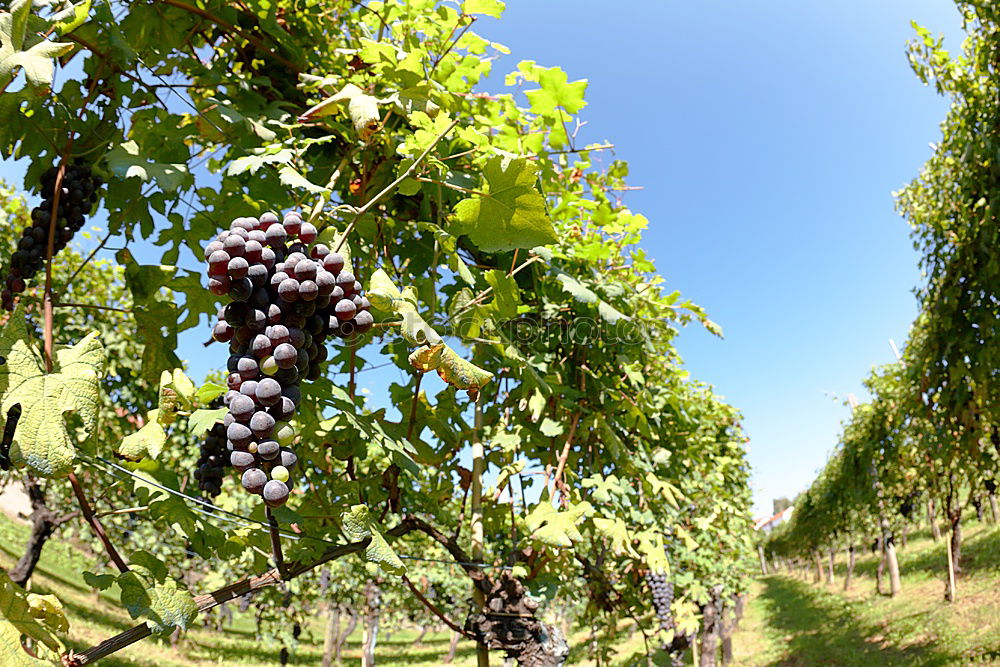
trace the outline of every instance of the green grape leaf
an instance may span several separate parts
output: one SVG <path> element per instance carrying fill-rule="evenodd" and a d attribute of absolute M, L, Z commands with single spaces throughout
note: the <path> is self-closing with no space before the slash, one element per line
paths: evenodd
<path fill-rule="evenodd" d="M 670 573 L 670 567 L 669 562 L 666 556 L 666 551 L 662 535 L 654 531 L 646 530 L 635 535 L 638 542 L 637 550 L 645 562 L 648 569 L 655 572 L 664 573 Z"/>
<path fill-rule="evenodd" d="M 0 572 L 0 663 L 6 667 L 31 667 L 41 665 L 61 665 L 60 656 L 65 646 L 56 636 L 56 632 L 66 632 L 68 624 L 60 602 L 54 596 L 29 594 L 12 582 L 6 574 Z M 35 656 L 28 654 L 22 646 L 22 635 L 34 640 L 33 652 Z"/>
<path fill-rule="evenodd" d="M 279 170 L 280 183 L 293 188 L 301 188 L 313 194 L 325 193 L 329 191 L 328 188 L 314 184 L 306 178 L 290 165 L 284 165 Z"/>
<path fill-rule="evenodd" d="M 71 32 L 85 23 L 91 8 L 92 0 L 84 0 L 51 17 L 55 20 L 54 27 L 61 36 Z"/>
<path fill-rule="evenodd" d="M 355 542 L 371 537 L 371 542 L 364 553 L 367 560 L 377 563 L 379 567 L 390 574 L 399 575 L 405 574 L 406 570 L 405 566 L 382 535 L 374 526 L 368 507 L 360 504 L 351 507 L 349 511 L 343 512 L 341 516 L 344 533 L 350 540 Z"/>
<path fill-rule="evenodd" d="M 498 317 L 503 318 L 512 318 L 517 316 L 519 306 L 521 301 L 516 281 L 503 270 L 491 270 L 485 274 L 486 281 L 493 289 L 493 297 L 492 305 Z"/>
<path fill-rule="evenodd" d="M 190 432 L 198 436 L 202 435 L 213 427 L 217 423 L 221 422 L 227 412 L 227 407 L 215 409 L 200 409 L 193 412 L 188 420 L 188 428 Z"/>
<path fill-rule="evenodd" d="M 208 404 L 216 398 L 225 394 L 228 389 L 224 386 L 210 382 L 206 382 L 195 392 L 194 397 L 195 401 L 200 405 L 204 405 Z"/>
<path fill-rule="evenodd" d="M 526 91 L 525 94 L 529 101 L 533 112 L 541 115 L 552 114 L 556 108 L 560 107 L 570 114 L 577 114 L 585 105 L 584 96 L 588 84 L 587 80 L 581 80 L 569 83 L 567 75 L 560 67 L 547 68 L 535 67 L 533 73 L 532 79 L 540 85 L 540 89 Z"/>
<path fill-rule="evenodd" d="M 115 576 L 111 574 L 103 574 L 99 575 L 86 571 L 83 574 L 84 581 L 91 587 L 101 591 L 106 590 L 115 584 Z"/>
<path fill-rule="evenodd" d="M 583 539 L 578 527 L 583 518 L 593 512 L 593 508 L 590 503 L 585 501 L 576 505 L 572 505 L 565 511 L 558 511 L 547 501 L 542 500 L 525 518 L 525 522 L 533 538 L 549 546 L 564 548 L 572 547 L 573 543 Z"/>
<path fill-rule="evenodd" d="M 535 187 L 538 168 L 531 160 L 510 156 L 499 156 L 489 159 L 484 168 L 484 175 L 487 183 L 482 194 L 478 194 L 459 202 L 454 209 L 454 214 L 464 233 L 484 252 L 498 252 L 554 243 L 557 238 L 554 229 L 546 211 L 544 199 Z"/>
<path fill-rule="evenodd" d="M 0 367 L 0 427 L 4 422 L 11 407 L 20 404 L 22 412 L 14 433 L 10 453 L 11 462 L 18 467 L 26 466 L 32 473 L 44 477 L 61 477 L 72 471 L 75 457 L 75 436 L 71 436 L 66 424 L 66 413 L 74 413 L 81 419 L 84 437 L 90 434 L 96 423 L 100 382 L 105 362 L 105 350 L 94 331 L 72 347 L 55 346 L 52 373 L 46 373 L 42 355 L 30 345 L 23 308 L 19 306 L 0 332 L 0 356 L 6 357 L 7 363 Z"/>
<path fill-rule="evenodd" d="M 500 0 L 465 0 L 462 4 L 462 12 L 467 15 L 482 14 L 490 16 L 499 19 L 505 8 L 505 3 Z"/>
<path fill-rule="evenodd" d="M 178 411 L 182 408 L 191 408 L 195 395 L 195 385 L 184 373 L 181 369 L 177 368 L 172 371 L 165 370 L 161 373 L 159 391 L 159 401 L 157 415 L 157 419 L 161 425 L 166 426 L 172 424 L 176 421 Z"/>
<path fill-rule="evenodd" d="M 66 54 L 74 48 L 74 44 L 54 42 L 45 39 L 31 38 L 34 43 L 26 49 L 26 32 L 32 4 L 29 0 L 14 0 L 10 6 L 10 12 L 0 12 L 0 84 L 5 84 L 12 80 L 18 67 L 22 68 L 29 84 L 34 87 L 51 85 L 54 70 L 53 59 Z"/>
<path fill-rule="evenodd" d="M 198 608 L 190 592 L 180 586 L 177 581 L 169 577 L 165 566 L 153 557 L 144 552 L 137 552 L 130 557 L 130 570 L 117 576 L 116 582 L 120 590 L 121 603 L 129 612 L 133 619 L 145 618 L 154 634 L 165 634 L 175 627 L 186 629 L 198 614 Z"/>
<path fill-rule="evenodd" d="M 160 409 L 152 409 L 147 416 L 147 422 L 137 431 L 124 438 L 115 450 L 116 455 L 127 460 L 136 462 L 148 457 L 155 460 L 159 455 L 166 441 L 167 435 L 159 418 Z"/>
<path fill-rule="evenodd" d="M 121 178 L 138 178 L 145 182 L 153 179 L 166 192 L 174 192 L 183 186 L 189 186 L 193 184 L 193 178 L 188 169 L 187 165 L 183 163 L 173 163 L 167 164 L 151 162 L 141 155 L 141 150 L 138 144 L 132 140 L 128 140 L 117 145 L 107 155 L 108 166 L 115 175 Z"/>
<path fill-rule="evenodd" d="M 380 119 L 377 99 L 369 95 L 362 94 L 353 96 L 350 100 L 348 106 L 348 111 L 355 129 L 363 139 L 368 140 L 380 127 Z"/>
<path fill-rule="evenodd" d="M 419 345 L 438 345 L 442 343 L 441 337 L 418 313 L 416 305 L 416 297 L 412 291 L 401 292 L 392 281 L 384 270 L 378 269 L 371 276 L 366 296 L 375 308 L 380 311 L 394 313 L 402 317 L 401 333 L 405 339 L 411 343 Z"/>
<path fill-rule="evenodd" d="M 542 434 L 548 437 L 556 437 L 564 432 L 564 427 L 562 423 L 545 417 L 543 420 L 539 428 Z"/>
<path fill-rule="evenodd" d="M 612 518 L 593 517 L 594 525 L 598 533 L 608 539 L 613 552 L 618 555 L 632 553 L 631 545 L 631 538 L 629 534 L 628 527 L 622 519 L 617 517 Z"/>
<path fill-rule="evenodd" d="M 572 295 L 575 300 L 584 303 L 594 303 L 598 301 L 598 297 L 595 293 L 572 276 L 563 272 L 557 272 L 556 277 L 565 291 Z"/>
<path fill-rule="evenodd" d="M 449 346 L 443 343 L 436 346 L 422 346 L 409 355 L 409 362 L 416 369 L 422 372 L 436 370 L 440 378 L 457 389 L 479 390 L 493 379 L 493 374 L 479 367 L 464 359 Z"/>

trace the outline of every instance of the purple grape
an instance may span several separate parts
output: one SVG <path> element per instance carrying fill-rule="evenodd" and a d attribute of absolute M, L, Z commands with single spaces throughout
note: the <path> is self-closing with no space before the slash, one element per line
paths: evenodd
<path fill-rule="evenodd" d="M 256 389 L 256 397 L 260 404 L 266 406 L 273 406 L 278 403 L 281 396 L 281 385 L 276 379 L 266 377 L 258 382 Z"/>
<path fill-rule="evenodd" d="M 235 331 L 226 321 L 220 321 L 213 327 L 213 339 L 219 342 L 226 343 L 232 340 L 234 335 Z"/>
<path fill-rule="evenodd" d="M 372 329 L 374 322 L 372 315 L 366 310 L 358 311 L 353 319 L 354 329 L 360 334 L 366 333 Z"/>
<path fill-rule="evenodd" d="M 241 479 L 241 483 L 244 489 L 250 493 L 255 494 L 261 494 L 268 482 L 266 473 L 258 468 L 250 468 L 244 472 Z"/>
<path fill-rule="evenodd" d="M 226 275 L 228 271 L 228 266 L 231 259 L 230 255 L 223 250 L 217 250 L 211 254 L 208 260 L 210 276 L 219 276 Z"/>
<path fill-rule="evenodd" d="M 249 298 L 253 291 L 253 285 L 246 277 L 239 280 L 233 280 L 231 283 L 229 293 L 234 300 L 241 301 L 245 301 Z"/>
<path fill-rule="evenodd" d="M 280 369 L 288 369 L 295 366 L 298 356 L 295 347 L 289 343 L 284 343 L 274 347 L 273 356 Z"/>
<path fill-rule="evenodd" d="M 248 422 L 256 410 L 253 398 L 242 393 L 235 397 L 230 401 L 229 410 L 237 422 Z M 243 383 L 243 386 L 249 385 L 251 381 Z M 230 435 L 230 439 L 236 441 L 238 440 Z"/>
<path fill-rule="evenodd" d="M 300 281 L 314 281 L 318 273 L 318 269 L 315 262 L 308 259 L 303 259 L 298 262 L 294 268 L 296 279 Z"/>
<path fill-rule="evenodd" d="M 272 344 L 269 338 L 264 334 L 262 333 L 255 336 L 251 344 L 251 348 L 253 355 L 259 359 L 272 355 Z"/>
<path fill-rule="evenodd" d="M 258 455 L 265 460 L 272 460 L 277 457 L 280 448 L 278 443 L 273 440 L 266 440 L 258 444 Z M 272 430 L 274 425 L 272 423 Z"/>
<path fill-rule="evenodd" d="M 279 507 L 286 503 L 289 496 L 289 489 L 285 483 L 277 480 L 271 480 L 265 483 L 263 490 L 263 496 L 266 504 L 270 507 Z"/>
<path fill-rule="evenodd" d="M 252 439 L 252 432 L 247 425 L 238 421 L 227 427 L 227 438 L 233 442 L 234 446 L 241 447 L 245 447 Z"/>
<path fill-rule="evenodd" d="M 312 301 L 316 299 L 319 293 L 318 285 L 313 280 L 304 280 L 299 287 L 299 298 L 305 301 Z"/>
<path fill-rule="evenodd" d="M 255 465 L 256 457 L 251 453 L 243 451 L 232 451 L 230 454 L 230 463 L 238 472 L 243 473 L 247 470 Z"/>
<path fill-rule="evenodd" d="M 346 298 L 338 302 L 335 307 L 335 313 L 337 318 L 342 321 L 346 321 L 351 319 L 355 316 L 357 309 L 354 303 L 350 299 Z"/>
<path fill-rule="evenodd" d="M 241 357 L 237 364 L 237 369 L 241 377 L 247 380 L 255 380 L 259 375 L 259 367 L 257 361 L 251 357 Z"/>
<path fill-rule="evenodd" d="M 280 283 L 278 290 L 279 296 L 288 302 L 295 302 L 299 297 L 299 282 L 292 278 L 288 278 Z"/>
<path fill-rule="evenodd" d="M 345 258 L 339 252 L 332 252 L 323 259 L 324 268 L 335 275 L 339 274 L 343 269 L 345 265 Z"/>
<path fill-rule="evenodd" d="M 238 256 L 231 259 L 228 265 L 228 274 L 232 280 L 237 280 L 247 277 L 249 266 L 248 262 L 244 257 Z"/>
<path fill-rule="evenodd" d="M 245 254 L 246 240 L 236 233 L 241 230 L 234 230 L 233 233 L 228 236 L 224 242 L 224 250 L 231 258 L 236 257 L 241 257 Z"/>
<path fill-rule="evenodd" d="M 275 424 L 275 420 L 273 416 L 264 411 L 257 411 L 250 420 L 250 427 L 253 432 L 255 437 L 262 439 L 269 437 L 273 430 Z"/>

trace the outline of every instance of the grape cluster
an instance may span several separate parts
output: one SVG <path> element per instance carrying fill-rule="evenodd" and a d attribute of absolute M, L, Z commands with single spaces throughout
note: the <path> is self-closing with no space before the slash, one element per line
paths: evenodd
<path fill-rule="evenodd" d="M 208 432 L 200 448 L 200 456 L 197 462 L 194 477 L 198 482 L 198 488 L 203 492 L 214 498 L 221 494 L 221 486 L 225 469 L 229 464 L 229 453 L 226 446 L 227 439 L 225 425 L 217 422 Z M 212 403 L 211 408 L 223 407 L 220 399 Z"/>
<path fill-rule="evenodd" d="M 660 628 L 666 632 L 673 627 L 673 619 L 671 610 L 674 594 L 673 582 L 669 581 L 665 573 L 646 572 L 645 578 L 647 585 L 652 593 L 653 607 L 656 616 L 660 623 Z"/>
<path fill-rule="evenodd" d="M 329 336 L 347 338 L 368 332 L 374 324 L 368 301 L 342 255 L 317 241 L 317 229 L 292 211 L 281 220 L 269 211 L 258 218 L 239 217 L 205 249 L 211 293 L 233 299 L 221 310 L 212 334 L 215 340 L 230 345 L 228 391 L 223 401 L 229 410 L 224 420 L 231 465 L 240 473 L 243 487 L 250 493 L 262 495 L 267 506 L 276 507 L 286 503 L 291 483 L 290 472 L 298 460 L 289 446 L 296 436 L 290 422 L 300 401 L 300 380 L 317 380 L 328 354 L 324 342 Z"/>
<path fill-rule="evenodd" d="M 14 308 L 14 295 L 21 293 L 26 289 L 26 281 L 31 280 L 44 264 L 47 250 L 54 192 L 58 168 L 52 167 L 41 176 L 43 201 L 31 213 L 32 224 L 23 230 L 15 251 L 11 257 L 9 270 L 0 293 L 0 307 L 9 311 Z M 64 171 L 57 211 L 56 236 L 53 247 L 54 253 L 63 249 L 82 226 L 97 200 L 97 191 L 103 184 L 101 177 L 92 174 L 91 169 L 82 159 L 78 158 Z"/>

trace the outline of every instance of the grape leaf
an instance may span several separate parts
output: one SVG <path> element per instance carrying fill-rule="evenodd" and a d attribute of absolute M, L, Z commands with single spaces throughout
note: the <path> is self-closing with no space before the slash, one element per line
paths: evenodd
<path fill-rule="evenodd" d="M 420 315 L 417 310 L 416 297 L 412 291 L 400 291 L 383 269 L 378 269 L 372 275 L 369 281 L 369 286 L 366 294 L 373 306 L 378 310 L 397 314 L 402 317 L 401 333 L 406 340 L 416 345 L 438 345 L 442 343 L 441 337 Z"/>
<path fill-rule="evenodd" d="M 62 642 L 55 636 L 55 632 L 65 632 L 69 626 L 60 602 L 53 596 L 28 594 L 12 582 L 6 574 L 0 572 L 0 663 L 6 667 L 25 667 L 41 665 L 61 665 L 59 657 L 64 649 Z M 22 634 L 36 641 L 33 650 L 37 657 L 30 656 L 23 648 L 21 639 Z"/>
<path fill-rule="evenodd" d="M 136 177 L 145 182 L 153 179 L 166 192 L 173 192 L 183 186 L 190 186 L 193 182 L 193 178 L 188 169 L 187 165 L 183 163 L 172 163 L 168 164 L 151 162 L 140 155 L 140 148 L 135 141 L 129 140 L 119 144 L 106 154 L 108 165 L 114 174 L 122 178 L 129 178 Z"/>
<path fill-rule="evenodd" d="M 377 99 L 365 94 L 352 96 L 348 106 L 348 112 L 356 130 L 362 138 L 366 140 L 372 136 L 380 128 L 380 119 Z"/>
<path fill-rule="evenodd" d="M 212 428 L 216 423 L 221 422 L 228 409 L 224 407 L 216 409 L 200 409 L 193 412 L 188 420 L 188 427 L 190 432 L 199 436 Z"/>
<path fill-rule="evenodd" d="M 422 372 L 436 370 L 441 379 L 458 389 L 479 390 L 493 379 L 493 374 L 467 361 L 445 343 L 435 346 L 422 346 L 409 355 L 409 360 L 412 366 Z"/>
<path fill-rule="evenodd" d="M 462 4 L 462 12 L 467 15 L 482 14 L 490 16 L 499 19 L 505 8 L 505 3 L 500 0 L 465 0 Z"/>
<path fill-rule="evenodd" d="M 554 113 L 556 107 L 560 107 L 570 114 L 577 114 L 585 105 L 584 96 L 588 83 L 585 79 L 569 83 L 567 75 L 561 68 L 557 67 L 548 68 L 534 67 L 531 79 L 537 82 L 542 88 L 524 92 L 534 112 L 541 115 Z"/>
<path fill-rule="evenodd" d="M 487 182 L 484 193 L 460 201 L 453 211 L 464 232 L 484 252 L 497 252 L 548 244 L 556 242 L 556 234 L 546 211 L 544 199 L 535 187 L 538 168 L 532 161 L 507 155 L 491 158 L 486 164 L 483 172 Z"/>
<path fill-rule="evenodd" d="M 135 462 L 148 457 L 154 459 L 158 457 L 166 441 L 167 435 L 159 418 L 160 409 L 153 409 L 147 414 L 147 423 L 137 431 L 124 438 L 115 450 L 116 455 L 127 460 Z"/>
<path fill-rule="evenodd" d="M 29 0 L 16 0 L 10 4 L 11 12 L 0 12 L 0 83 L 6 83 L 13 79 L 16 68 L 21 67 L 29 84 L 34 87 L 51 85 L 54 70 L 53 59 L 65 54 L 74 48 L 73 43 L 60 43 L 41 39 L 25 49 L 26 39 L 26 30 L 32 4 Z"/>
<path fill-rule="evenodd" d="M 572 505 L 565 511 L 557 511 L 549 502 L 542 500 L 525 518 L 525 522 L 533 538 L 549 546 L 567 548 L 572 546 L 574 542 L 582 540 L 578 527 L 583 518 L 593 512 L 593 508 L 590 503 L 585 501 L 576 505 Z"/>
<path fill-rule="evenodd" d="M 85 23 L 91 8 L 92 0 L 83 0 L 83 1 L 71 6 L 55 15 L 51 18 L 55 21 L 54 27 L 59 34 L 63 35 L 71 32 Z"/>
<path fill-rule="evenodd" d="M 202 405 L 207 404 L 216 398 L 226 393 L 227 388 L 218 384 L 210 382 L 206 382 L 196 391 L 194 398 L 197 403 Z"/>
<path fill-rule="evenodd" d="M 0 332 L 0 356 L 6 357 L 7 363 L 0 367 L 0 426 L 2 426 L 11 407 L 20 403 L 22 411 L 11 445 L 10 458 L 14 465 L 28 467 L 32 473 L 45 477 L 64 476 L 72 471 L 75 454 L 74 440 L 67 428 L 65 413 L 74 411 L 82 421 L 84 436 L 89 435 L 96 423 L 100 381 L 105 361 L 105 351 L 95 332 L 91 333 L 73 347 L 55 346 L 52 373 L 46 373 L 42 355 L 30 345 L 23 308 L 19 306 Z"/>
<path fill-rule="evenodd" d="M 359 541 L 371 536 L 371 542 L 364 553 L 367 560 L 377 563 L 381 569 L 391 574 L 400 575 L 405 574 L 406 570 L 405 566 L 379 531 L 375 528 L 367 506 L 359 504 L 352 506 L 350 510 L 342 513 L 341 517 L 344 533 L 352 541 Z"/>
<path fill-rule="evenodd" d="M 116 582 L 120 590 L 121 603 L 129 612 L 133 619 L 145 618 L 154 634 L 170 632 L 175 626 L 186 630 L 197 615 L 198 609 L 190 592 L 180 586 L 177 581 L 169 577 L 165 566 L 152 556 L 144 552 L 137 552 L 130 557 L 130 570 L 117 576 Z"/>

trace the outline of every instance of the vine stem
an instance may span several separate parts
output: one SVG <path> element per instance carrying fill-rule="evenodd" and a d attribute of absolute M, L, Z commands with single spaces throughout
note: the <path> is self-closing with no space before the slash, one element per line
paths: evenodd
<path fill-rule="evenodd" d="M 295 577 L 316 568 L 325 563 L 365 549 L 370 544 L 371 538 L 367 538 L 359 542 L 355 542 L 329 549 L 316 562 L 306 565 L 298 564 L 289 569 L 285 578 L 275 569 L 270 570 L 262 575 L 253 576 L 225 586 L 209 593 L 197 596 L 193 599 L 200 614 L 224 603 Z M 63 656 L 62 661 L 66 667 L 79 667 L 83 665 L 91 664 L 151 635 L 152 631 L 148 624 L 143 623 L 102 642 L 79 654 L 71 652 Z"/>
<path fill-rule="evenodd" d="M 561 478 L 564 473 L 565 467 L 581 414 L 578 410 L 574 415 L 568 435 L 561 453 L 560 454 L 555 472 L 552 478 L 553 484 L 553 489 L 550 493 L 550 500 L 555 490 L 559 487 Z"/>
<path fill-rule="evenodd" d="M 396 179 L 384 188 L 361 207 L 355 210 L 355 217 L 342 234 L 337 245 L 333 252 L 339 252 L 358 221 L 369 209 L 383 197 L 395 189 L 414 172 L 416 168 L 442 139 L 459 123 L 461 119 L 456 119 L 436 137 L 431 143 L 403 173 Z"/>
<path fill-rule="evenodd" d="M 124 573 L 129 571 L 129 568 L 107 536 L 100 521 L 95 515 L 78 479 L 74 473 L 70 473 L 68 477 L 85 519 L 103 544 L 108 555 L 120 572 Z"/>
<path fill-rule="evenodd" d="M 274 516 L 270 507 L 265 507 L 265 514 L 268 521 L 272 554 L 275 562 L 276 570 L 283 579 L 286 573 L 282 550 L 280 540 L 279 528 L 277 520 Z"/>
<path fill-rule="evenodd" d="M 54 346 L 52 284 L 52 260 L 54 253 L 55 240 L 58 218 L 58 208 L 62 183 L 64 178 L 66 157 L 71 149 L 72 140 L 70 140 L 60 161 L 60 165 L 57 171 L 54 187 L 46 251 L 46 271 L 43 302 L 44 336 L 44 355 L 47 374 L 53 371 L 52 355 Z"/>
<path fill-rule="evenodd" d="M 466 632 L 458 625 L 446 617 L 442 610 L 431 602 L 421 593 L 407 576 L 403 576 L 403 580 L 412 592 L 424 606 L 455 632 L 460 634 L 470 639 L 475 638 Z"/>

